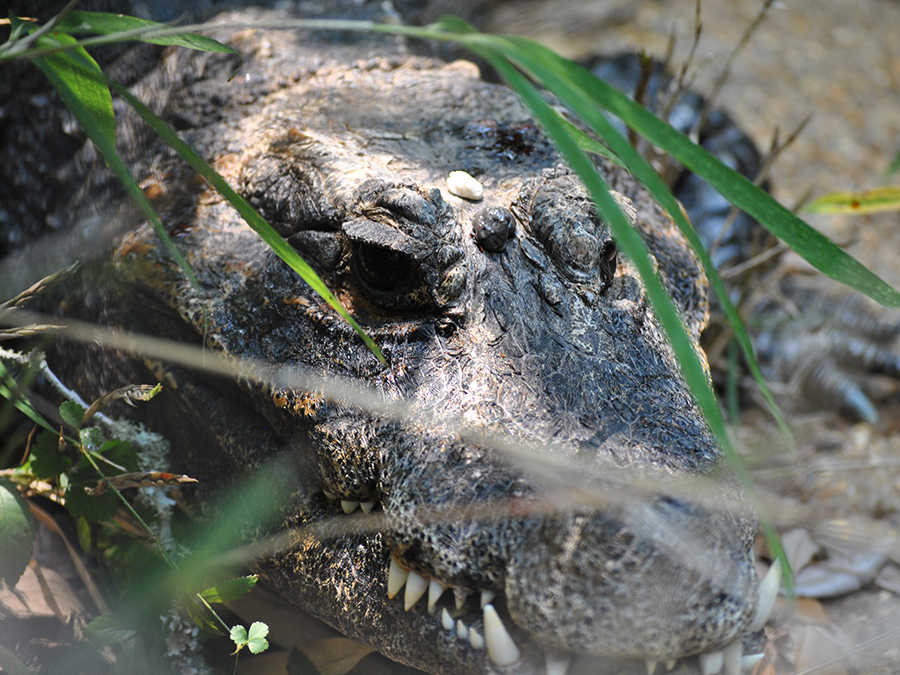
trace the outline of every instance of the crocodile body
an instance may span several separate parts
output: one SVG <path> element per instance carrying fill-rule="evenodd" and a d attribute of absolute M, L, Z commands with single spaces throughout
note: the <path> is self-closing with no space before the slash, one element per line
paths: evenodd
<path fill-rule="evenodd" d="M 380 363 L 346 324 L 255 235 L 232 209 L 154 139 L 122 147 L 200 282 L 198 293 L 144 223 L 115 239 L 109 259 L 82 270 L 85 292 L 68 291 L 56 311 L 208 347 L 218 353 L 339 376 L 369 386 L 387 401 L 409 401 L 414 419 L 394 420 L 312 392 L 271 384 L 225 383 L 195 371 L 132 360 L 111 369 L 109 353 L 68 344 L 59 351 L 86 396 L 138 378 L 146 366 L 170 386 L 146 413 L 173 441 L 173 466 L 213 487 L 279 458 L 290 463 L 290 497 L 281 511 L 285 528 L 332 524 L 363 503 L 377 528 L 310 538 L 258 564 L 266 581 L 294 602 L 350 636 L 429 673 L 544 673 L 546 660 L 573 658 L 610 669 L 727 650 L 733 655 L 757 613 L 757 581 L 751 550 L 757 524 L 683 380 L 633 267 L 620 254 L 582 187 L 509 89 L 481 81 L 474 66 L 410 56 L 393 41 L 342 42 L 304 34 L 223 30 L 219 35 L 246 58 L 239 79 L 225 82 L 235 63 L 227 57 L 170 50 L 132 86 L 243 194 L 305 258 L 380 346 L 388 363 Z M 625 172 L 604 164 L 603 171 L 646 242 L 695 342 L 707 320 L 706 285 L 700 266 L 672 222 Z M 387 597 L 388 576 L 436 582 L 443 593 L 430 614 L 426 603 Z M 479 608 L 477 596 L 486 591 L 516 648 L 502 652 L 478 644 L 493 616 Z M 107 181 L 93 173 L 66 209 L 86 221 Z M 484 198 L 478 203 L 449 194 L 447 175 L 463 169 L 484 184 Z M 464 422 L 467 433 L 417 422 L 417 413 Z M 682 480 L 703 479 L 702 499 L 674 486 Z M 515 227 L 489 239 L 475 236 L 476 225 Z M 282 14 L 246 13 L 222 20 L 280 20 Z M 126 113 L 119 139 L 143 134 Z M 527 449 L 526 455 L 499 451 L 490 438 Z M 91 163 L 89 147 L 73 160 L 78 167 Z"/>

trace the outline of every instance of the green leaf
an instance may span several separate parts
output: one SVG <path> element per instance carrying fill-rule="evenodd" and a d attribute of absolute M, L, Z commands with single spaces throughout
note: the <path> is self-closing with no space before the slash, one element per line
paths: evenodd
<path fill-rule="evenodd" d="M 17 409 L 36 424 L 53 433 L 57 433 L 59 431 L 54 429 L 34 407 L 31 402 L 21 396 L 19 392 L 22 388 L 23 382 L 32 380 L 34 371 L 31 371 L 32 374 L 27 376 L 17 384 L 12 375 L 0 359 L 0 396 L 10 401 L 12 401 Z"/>
<path fill-rule="evenodd" d="M 220 635 L 224 633 L 223 628 L 212 611 L 195 596 L 190 596 L 190 601 L 185 603 L 185 607 L 192 621 L 202 630 L 212 634 L 216 634 Z"/>
<path fill-rule="evenodd" d="M 812 213 L 837 214 L 865 214 L 886 211 L 900 211 L 900 187 L 883 187 L 859 192 L 843 192 L 831 193 L 818 198 L 806 206 L 805 211 Z"/>
<path fill-rule="evenodd" d="M 71 468 L 72 462 L 70 458 L 59 451 L 59 445 L 58 434 L 54 432 L 42 431 L 37 437 L 31 451 L 30 462 L 31 468 L 37 477 L 44 480 L 54 478 L 67 471 Z"/>
<path fill-rule="evenodd" d="M 57 52 L 38 58 L 33 61 L 48 78 L 67 106 L 78 119 L 98 148 L 102 145 L 115 145 L 115 121 L 110 91 L 98 65 L 82 47 L 76 46 L 70 51 Z M 77 40 L 64 33 L 55 33 L 38 39 L 35 45 L 40 48 L 77 45 Z"/>
<path fill-rule="evenodd" d="M 132 472 L 138 470 L 136 453 L 130 444 L 116 439 L 103 441 L 101 433 L 97 446 L 99 450 L 90 457 L 83 455 L 69 475 L 69 484 L 65 493 L 65 506 L 73 517 L 82 517 L 86 521 L 92 523 L 107 520 L 115 514 L 120 506 L 115 492 L 111 489 L 99 495 L 90 495 L 85 492 L 86 487 L 94 488 L 99 480 L 103 477 L 91 463 L 92 459 L 100 464 L 105 475 L 114 475 L 121 472 Z M 93 444 L 98 439 L 90 439 Z"/>
<path fill-rule="evenodd" d="M 105 439 L 101 430 L 97 427 L 89 427 L 85 429 L 80 429 L 79 434 L 81 444 L 86 451 L 98 451 L 103 446 Z"/>
<path fill-rule="evenodd" d="M 73 401 L 67 401 L 60 405 L 60 414 L 64 422 L 78 430 L 81 426 L 85 412 L 85 408 L 79 404 Z"/>
<path fill-rule="evenodd" d="M 240 648 L 247 644 L 248 638 L 247 630 L 241 625 L 236 625 L 231 628 L 230 635 L 231 640 Z"/>
<path fill-rule="evenodd" d="M 258 581 L 259 575 L 250 575 L 225 581 L 212 587 L 206 589 L 200 592 L 201 597 L 210 603 L 220 603 L 232 601 L 249 593 Z"/>
<path fill-rule="evenodd" d="M 622 160 L 606 146 L 602 145 L 588 135 L 559 114 L 562 125 L 575 140 L 583 151 L 589 152 L 603 156 L 618 166 L 624 167 Z"/>
<path fill-rule="evenodd" d="M 269 648 L 269 642 L 265 639 L 269 632 L 269 626 L 262 622 L 254 622 L 251 626 L 248 635 L 247 645 L 252 654 L 258 654 Z"/>
<path fill-rule="evenodd" d="M 85 634 L 92 640 L 103 645 L 114 645 L 134 636 L 138 633 L 133 627 L 129 625 L 125 617 L 121 615 L 113 613 L 109 613 L 101 615 L 89 623 L 85 629 Z"/>
<path fill-rule="evenodd" d="M 0 480 L 0 577 L 11 589 L 15 586 L 27 566 L 32 554 L 34 535 L 32 519 L 27 503 L 21 496 L 13 483 L 7 480 Z"/>
<path fill-rule="evenodd" d="M 69 484 L 64 495 L 65 507 L 73 518 L 82 517 L 87 523 L 96 523 L 110 519 L 117 512 L 119 504 L 115 493 L 111 489 L 99 495 L 90 495 L 85 492 L 86 487 L 94 488 L 102 477 L 93 467 L 88 467 L 71 476 Z"/>
<path fill-rule="evenodd" d="M 167 25 L 126 15 L 98 12 L 72 11 L 57 26 L 58 31 L 69 33 L 106 35 L 149 28 L 168 29 Z M 153 44 L 178 46 L 201 51 L 238 54 L 235 50 L 213 39 L 192 33 L 157 37 L 135 36 L 134 39 Z"/>

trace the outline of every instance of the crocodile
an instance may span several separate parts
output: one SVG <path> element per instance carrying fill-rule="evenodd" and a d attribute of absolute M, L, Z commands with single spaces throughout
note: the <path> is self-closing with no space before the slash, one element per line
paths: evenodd
<path fill-rule="evenodd" d="M 193 286 L 150 228 L 126 206 L 98 215 L 98 206 L 114 188 L 88 145 L 74 155 L 67 170 L 87 173 L 84 184 L 55 215 L 83 222 L 125 222 L 107 254 L 40 299 L 42 310 L 196 344 L 223 356 L 294 367 L 367 385 L 385 401 L 405 401 L 413 413 L 404 419 L 366 410 L 323 392 L 249 380 L 226 381 L 197 371 L 63 341 L 54 362 L 88 398 L 151 371 L 168 387 L 142 414 L 173 443 L 172 466 L 215 488 L 279 459 L 289 465 L 275 482 L 289 484 L 280 512 L 282 527 L 302 532 L 321 523 L 347 522 L 344 532 L 299 540 L 256 564 L 266 583 L 314 616 L 397 660 L 435 675 L 633 671 L 697 656 L 705 673 L 736 672 L 755 659 L 773 590 L 761 592 L 752 554 L 757 519 L 689 391 L 632 263 L 623 257 L 584 189 L 511 90 L 482 80 L 475 65 L 413 55 L 394 40 L 354 39 L 297 32 L 221 29 L 215 35 L 244 55 L 239 77 L 227 82 L 237 63 L 228 56 L 165 49 L 130 87 L 168 121 L 298 250 L 381 348 L 381 363 L 338 316 L 265 245 L 227 204 L 125 111 L 120 122 L 119 143 L 199 282 Z M 669 217 L 626 172 L 601 159 L 599 167 L 648 247 L 696 345 L 708 319 L 707 289 L 701 265 Z M 464 170 L 484 187 L 480 200 L 459 197 L 448 188 L 448 175 Z M 285 13 L 252 10 L 222 15 L 219 22 L 284 21 Z M 435 416 L 462 426 L 422 423 Z M 365 517 L 377 527 L 353 527 Z"/>

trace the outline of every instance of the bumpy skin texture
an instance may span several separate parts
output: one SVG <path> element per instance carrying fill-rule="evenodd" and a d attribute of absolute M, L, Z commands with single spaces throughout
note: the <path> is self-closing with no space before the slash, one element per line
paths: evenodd
<path fill-rule="evenodd" d="M 63 309 L 72 316 L 101 317 L 117 325 L 205 344 L 222 353 L 340 375 L 375 388 L 387 400 L 409 399 L 415 411 L 444 414 L 537 454 L 527 461 L 465 435 L 376 416 L 311 392 L 227 383 L 153 363 L 169 385 L 154 414 L 174 436 L 173 465 L 213 486 L 279 456 L 297 467 L 282 518 L 286 528 L 349 519 L 324 492 L 348 501 L 378 501 L 377 530 L 308 538 L 259 565 L 268 582 L 325 622 L 397 659 L 434 674 L 544 672 L 544 654 L 592 653 L 591 659 L 669 659 L 721 649 L 740 637 L 754 616 L 757 584 L 750 549 L 757 527 L 683 381 L 633 267 L 620 256 L 579 182 L 566 168 L 511 91 L 481 81 L 469 63 L 444 64 L 400 54 L 360 60 L 367 53 L 387 54 L 395 43 L 323 44 L 312 36 L 246 31 L 220 35 L 244 54 L 243 76 L 229 84 L 223 78 L 232 64 L 222 57 L 171 51 L 135 86 L 298 249 L 381 347 L 389 364 L 380 364 L 342 320 L 266 247 L 225 203 L 164 150 L 126 147 L 202 286 L 197 294 L 145 224 L 122 237 L 101 273 L 112 277 L 100 299 L 95 286 L 79 300 L 70 287 Z M 466 592 L 489 590 L 523 656 L 513 666 L 501 667 L 441 626 L 422 601 L 408 611 L 384 589 L 392 553 L 404 566 Z M 696 260 L 668 218 L 623 172 L 607 166 L 605 171 L 646 240 L 695 340 L 707 319 L 706 283 Z M 516 218 L 515 232 L 500 251 L 478 247 L 473 227 L 483 209 L 507 208 Z M 479 178 L 486 190 L 483 202 L 470 203 L 446 192 L 446 175 L 460 168 Z M 707 478 L 696 500 L 661 487 L 660 480 Z M 459 618 L 484 634 L 480 610 L 470 597 Z M 96 362 L 81 353 L 82 379 L 100 387 Z M 451 592 L 439 606 L 453 608 Z M 84 276 L 97 284 L 93 267 Z"/>

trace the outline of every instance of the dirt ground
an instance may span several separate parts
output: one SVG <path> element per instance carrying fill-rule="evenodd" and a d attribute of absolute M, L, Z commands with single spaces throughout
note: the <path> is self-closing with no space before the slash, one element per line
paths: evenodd
<path fill-rule="evenodd" d="M 798 446 L 794 457 L 785 449 L 767 416 L 756 409 L 745 412 L 739 434 L 749 458 L 767 469 L 756 471 L 762 501 L 784 537 L 788 554 L 800 574 L 798 585 L 811 595 L 836 594 L 834 598 L 781 599 L 768 629 L 767 659 L 757 666 L 756 673 L 900 673 L 900 473 L 900 404 L 894 384 L 884 383 L 886 390 L 877 426 L 853 422 L 827 412 L 789 416 Z M 900 182 L 897 175 L 885 179 L 885 171 L 900 149 L 900 2 L 885 0 L 794 0 L 774 3 L 735 64 L 717 100 L 764 150 L 777 131 L 782 140 L 811 114 L 808 125 L 772 168 L 773 195 L 789 208 L 830 191 L 867 189 Z M 510 3 L 494 14 L 494 29 L 531 35 L 572 58 L 642 48 L 656 57 L 664 56 L 670 34 L 677 36 L 674 63 L 679 64 L 691 48 L 696 0 L 557 2 Z M 867 216 L 803 216 L 810 224 L 829 235 L 895 287 L 900 286 L 900 215 L 892 213 Z M 701 10 L 702 32 L 695 59 L 698 64 L 695 89 L 706 92 L 761 7 L 760 0 L 705 1 Z M 841 593 L 839 574 L 849 568 L 859 572 L 859 581 Z M 784 264 L 801 270 L 806 267 L 799 258 L 788 257 Z M 810 577 L 822 577 L 825 587 L 810 586 Z"/>

